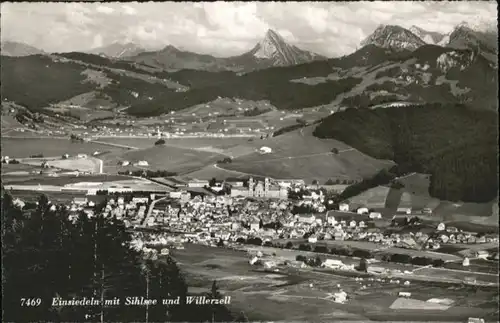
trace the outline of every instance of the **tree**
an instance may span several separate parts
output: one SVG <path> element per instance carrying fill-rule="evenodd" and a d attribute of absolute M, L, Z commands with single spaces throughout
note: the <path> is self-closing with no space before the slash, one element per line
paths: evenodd
<path fill-rule="evenodd" d="M 296 261 L 300 261 L 305 262 L 307 261 L 307 258 L 305 256 L 301 255 L 297 255 L 296 257 Z"/>
<path fill-rule="evenodd" d="M 321 258 L 318 256 L 317 256 L 314 261 L 314 266 L 318 267 L 321 266 L 322 262 Z"/>
<path fill-rule="evenodd" d="M 300 244 L 298 249 L 304 251 L 309 251 L 311 250 L 311 246 L 307 244 Z"/>
<path fill-rule="evenodd" d="M 224 245 L 224 241 L 221 239 L 219 239 L 217 243 L 217 247 L 223 247 Z"/>
<path fill-rule="evenodd" d="M 332 153 L 336 155 L 340 153 L 339 152 L 338 148 L 333 148 L 331 151 Z"/>
<path fill-rule="evenodd" d="M 293 243 L 290 241 L 288 241 L 285 246 L 286 249 L 292 249 L 293 247 Z"/>
<path fill-rule="evenodd" d="M 312 183 L 312 185 L 318 185 L 318 181 L 317 180 L 313 180 Z"/>
<path fill-rule="evenodd" d="M 168 307 L 164 305 L 143 307 L 122 305 L 110 307 L 51 306 L 52 297 L 110 299 L 127 295 L 149 296 L 151 298 L 175 298 L 179 296 L 183 301 L 187 292 L 187 286 L 175 262 L 169 257 L 163 262 L 142 259 L 141 254 L 129 248 L 131 237 L 121 220 L 104 218 L 98 214 L 91 218 L 81 212 L 74 224 L 68 220 L 68 209 L 58 205 L 54 211 L 46 196 L 41 196 L 37 207 L 25 213 L 13 204 L 12 197 L 8 194 L 2 194 L 3 262 L 3 276 L 4 308 L 3 319 L 11 322 L 34 321 L 86 321 L 90 317 L 108 322 L 139 321 L 190 321 L 197 322 L 210 320 L 209 312 L 198 315 L 194 310 L 187 310 L 187 305 Z M 26 296 L 43 299 L 41 305 L 33 308 L 21 307 L 19 300 Z M 219 305 L 218 313 L 227 313 L 227 309 Z M 221 315 L 219 319 L 231 321 L 230 316 Z"/>
<path fill-rule="evenodd" d="M 325 185 L 334 185 L 335 183 L 336 182 L 331 179 L 328 179 L 325 183 Z"/>
<path fill-rule="evenodd" d="M 160 139 L 158 140 L 153 144 L 156 145 L 164 145 L 166 143 L 164 139 Z"/>
<path fill-rule="evenodd" d="M 249 322 L 249 320 L 244 311 L 241 311 L 239 315 L 237 317 L 235 321 L 236 322 Z"/>
<path fill-rule="evenodd" d="M 217 181 L 215 177 L 213 177 L 209 182 L 209 186 L 212 187 L 214 187 L 216 185 L 216 181 Z"/>
<path fill-rule="evenodd" d="M 368 270 L 368 263 L 366 259 L 365 258 L 361 258 L 360 262 L 357 268 L 358 271 L 365 272 L 365 274 Z"/>

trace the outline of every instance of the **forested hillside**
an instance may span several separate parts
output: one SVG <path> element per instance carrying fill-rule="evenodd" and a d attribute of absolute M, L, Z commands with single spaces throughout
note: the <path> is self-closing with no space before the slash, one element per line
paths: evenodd
<path fill-rule="evenodd" d="M 164 322 L 170 321 L 183 322 L 232 321 L 232 317 L 228 309 L 222 305 L 187 305 L 184 300 L 187 293 L 187 285 L 175 262 L 170 257 L 160 261 L 153 259 L 144 259 L 141 253 L 130 248 L 131 238 L 122 221 L 99 216 L 89 218 L 83 211 L 75 222 L 68 220 L 68 210 L 62 207 L 52 208 L 46 196 L 41 196 L 36 206 L 27 210 L 28 206 L 21 209 L 13 203 L 12 196 L 2 190 L 2 267 L 3 321 L 8 322 Z M 119 298 L 121 302 L 112 306 L 53 306 L 51 298 L 73 299 L 82 300 L 85 296 L 88 300 L 92 298 L 97 300 Z M 134 296 L 160 300 L 160 305 L 152 306 L 127 306 L 124 298 Z M 180 296 L 180 305 L 163 305 L 160 299 L 167 298 L 175 299 Z M 105 204 L 95 206 L 97 215 Z M 214 297 L 207 291 L 207 297 Z"/>
<path fill-rule="evenodd" d="M 0 56 L 1 72 L 0 71 L 1 80 L 1 87 L 2 99 L 14 102 L 18 104 L 26 107 L 32 111 L 37 111 L 54 103 L 66 100 L 83 93 L 91 91 L 95 88 L 95 85 L 85 81 L 87 76 L 81 74 L 85 69 L 85 67 L 75 63 L 61 63 L 55 62 L 49 57 L 41 55 L 35 55 L 23 57 L 14 57 Z"/>
<path fill-rule="evenodd" d="M 426 104 L 422 106 L 394 107 L 382 109 L 367 110 L 349 109 L 327 117 L 314 131 L 314 135 L 321 138 L 333 138 L 342 141 L 367 154 L 377 158 L 394 160 L 401 168 L 416 172 L 431 174 L 430 195 L 444 200 L 474 202 L 483 202 L 490 201 L 497 196 L 498 186 L 498 149 L 497 145 L 498 131 L 498 116 L 496 112 L 483 110 L 476 110 L 463 105 Z"/>

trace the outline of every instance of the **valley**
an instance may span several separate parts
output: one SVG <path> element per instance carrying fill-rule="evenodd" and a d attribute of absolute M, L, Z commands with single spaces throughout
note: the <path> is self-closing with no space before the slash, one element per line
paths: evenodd
<path fill-rule="evenodd" d="M 498 280 L 498 62 L 497 30 L 488 24 L 455 21 L 471 7 L 465 3 L 456 16 L 436 5 L 419 4 L 408 15 L 409 2 L 395 9 L 364 3 L 327 4 L 249 3 L 232 10 L 233 3 L 219 3 L 221 10 L 209 10 L 209 4 L 153 3 L 52 4 L 63 7 L 65 15 L 21 8 L 6 13 L 24 12 L 24 17 L 5 33 L 0 60 L 1 95 L 2 213 L 7 235 L 7 292 L 9 300 L 29 296 L 42 300 L 40 306 L 26 308 L 11 300 L 6 311 L 8 321 L 191 321 L 295 321 L 299 322 L 382 321 L 495 321 Z M 99 298 L 204 296 L 213 299 L 229 298 L 227 305 L 125 306 L 119 304 L 77 308 L 51 306 L 47 300 L 54 296 Z M 62 37 L 42 49 L 22 42 L 11 35 L 34 33 L 24 21 L 54 15 L 53 30 L 33 44 L 45 42 L 67 25 L 81 45 Z M 345 24 L 349 16 L 328 21 L 318 13 L 367 17 L 365 11 L 376 17 Z"/>

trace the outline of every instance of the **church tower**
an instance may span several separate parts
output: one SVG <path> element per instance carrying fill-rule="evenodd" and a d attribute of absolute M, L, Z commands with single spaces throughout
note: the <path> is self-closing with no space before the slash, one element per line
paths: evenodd
<path fill-rule="evenodd" d="M 264 196 L 268 197 L 270 185 L 269 178 L 266 177 L 264 183 Z"/>
<path fill-rule="evenodd" d="M 250 177 L 248 183 L 248 190 L 249 194 L 247 194 L 251 197 L 253 196 L 254 182 L 252 177 Z"/>

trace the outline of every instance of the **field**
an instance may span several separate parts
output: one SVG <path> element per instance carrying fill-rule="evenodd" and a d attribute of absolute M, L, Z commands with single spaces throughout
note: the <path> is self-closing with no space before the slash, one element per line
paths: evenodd
<path fill-rule="evenodd" d="M 254 144 L 257 149 L 263 146 L 272 148 L 272 153 L 263 155 L 257 152 L 235 158 L 231 164 L 218 165 L 225 169 L 275 178 L 301 178 L 311 183 L 315 179 L 323 182 L 329 179 L 359 179 L 372 175 L 381 169 L 393 165 L 390 161 L 377 160 L 361 153 L 336 140 L 329 140 L 317 139 L 309 133 L 313 130 L 310 127 L 294 131 L 275 137 L 263 140 L 255 140 Z M 339 154 L 330 153 L 333 148 L 339 149 Z"/>
<path fill-rule="evenodd" d="M 89 142 L 73 142 L 65 138 L 61 139 L 55 138 L 41 138 L 37 139 L 33 138 L 1 138 L 1 148 L 3 156 L 8 156 L 12 158 L 17 158 L 28 157 L 32 155 L 41 154 L 45 157 L 54 157 L 61 156 L 66 153 L 70 155 L 74 155 L 80 153 L 91 155 L 95 152 L 111 152 L 122 151 L 125 149 Z"/>
<path fill-rule="evenodd" d="M 128 179 L 129 177 L 117 175 L 102 175 L 80 176 L 73 176 L 75 175 L 55 177 L 40 175 L 30 175 L 28 176 L 2 176 L 2 180 L 3 184 L 16 185 L 39 185 L 37 184 L 46 185 L 58 185 L 62 186 L 67 184 L 71 184 L 81 182 L 105 182 L 123 180 Z"/>
<path fill-rule="evenodd" d="M 48 166 L 60 169 L 71 170 L 76 170 L 84 172 L 100 173 L 100 161 L 97 159 L 92 157 L 84 158 L 79 158 L 71 157 L 67 159 L 51 159 L 46 161 Z M 24 159 L 20 161 L 26 164 L 35 166 L 37 165 L 41 165 L 44 159 L 39 158 L 29 159 Z"/>
<path fill-rule="evenodd" d="M 373 320 L 382 321 L 463 321 L 471 316 L 484 317 L 489 313 L 496 311 L 496 307 L 492 302 L 497 290 L 487 289 L 477 289 L 473 295 L 468 287 L 442 285 L 423 282 L 412 282 L 410 286 L 392 283 L 384 279 L 378 281 L 366 279 L 362 281 L 325 272 L 315 272 L 310 270 L 282 269 L 278 272 L 266 272 L 258 271 L 247 263 L 250 256 L 244 252 L 232 250 L 206 247 L 187 244 L 184 250 L 174 250 L 172 254 L 185 276 L 191 292 L 208 291 L 215 278 L 222 294 L 231 297 L 230 309 L 236 313 L 244 310 L 250 321 L 312 321 L 317 322 L 350 321 L 354 320 L 363 321 Z M 411 291 L 413 299 L 425 301 L 433 297 L 449 298 L 455 301 L 448 310 L 433 310 L 389 309 L 398 296 L 399 291 Z M 331 295 L 339 290 L 338 283 L 350 298 L 345 305 L 333 302 Z"/>
<path fill-rule="evenodd" d="M 124 153 L 114 153 L 103 155 L 104 165 L 104 171 L 113 173 L 125 169 L 117 166 L 119 162 L 127 160 L 132 164 L 142 160 L 147 161 L 150 166 L 144 166 L 136 167 L 136 169 L 161 170 L 165 170 L 179 173 L 179 174 L 188 172 L 202 168 L 207 165 L 213 164 L 225 156 L 215 153 L 207 152 L 161 145 L 137 150 L 131 150 Z"/>
<path fill-rule="evenodd" d="M 469 228 L 485 231 L 489 227 L 493 226 L 498 228 L 498 218 L 492 217 L 492 207 L 495 202 L 483 203 L 470 203 L 442 201 L 429 195 L 428 189 L 429 185 L 429 175 L 415 173 L 398 179 L 405 186 L 401 189 L 394 189 L 387 186 L 379 186 L 368 190 L 356 196 L 349 199 L 353 207 L 357 207 L 364 206 L 370 208 L 382 208 L 384 212 L 391 216 L 394 214 L 397 207 L 409 207 L 415 210 L 420 210 L 424 208 L 429 208 L 433 210 L 432 221 L 442 221 L 451 226 L 459 225 L 465 232 Z"/>
<path fill-rule="evenodd" d="M 170 146 L 179 148 L 203 151 L 212 151 L 234 156 L 245 152 L 250 153 L 254 151 L 254 149 L 249 141 L 247 137 L 227 137 L 225 138 L 162 138 L 166 141 L 164 146 Z M 153 138 L 143 138 L 131 137 L 127 138 L 119 137 L 100 137 L 98 141 L 134 147 L 141 149 L 153 147 L 155 142 L 159 139 Z M 245 146 L 249 146 L 244 151 Z"/>

